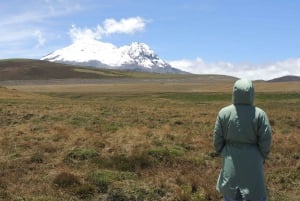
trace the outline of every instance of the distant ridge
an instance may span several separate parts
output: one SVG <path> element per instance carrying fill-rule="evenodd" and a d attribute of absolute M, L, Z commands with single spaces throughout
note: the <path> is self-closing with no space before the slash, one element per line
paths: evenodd
<path fill-rule="evenodd" d="M 296 81 L 300 81 L 300 76 L 286 75 L 288 76 L 285 76 L 269 80 L 267 81 L 270 82 L 287 82 Z"/>

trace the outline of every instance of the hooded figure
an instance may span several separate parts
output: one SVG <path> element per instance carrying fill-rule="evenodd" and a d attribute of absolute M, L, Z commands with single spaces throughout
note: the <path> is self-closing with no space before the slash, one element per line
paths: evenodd
<path fill-rule="evenodd" d="M 257 107 L 253 106 L 254 96 L 254 90 L 252 82 L 248 80 L 242 79 L 234 83 L 233 91 L 232 104 L 220 110 L 216 120 L 214 132 L 214 143 L 215 151 L 221 154 L 223 161 L 223 166 L 218 179 L 217 185 L 217 189 L 225 198 L 235 200 L 235 199 L 240 200 L 244 199 L 249 200 L 265 200 L 267 196 L 264 175 L 263 164 L 265 159 L 267 159 L 270 151 L 271 137 L 271 129 L 267 115 L 264 111 Z"/>

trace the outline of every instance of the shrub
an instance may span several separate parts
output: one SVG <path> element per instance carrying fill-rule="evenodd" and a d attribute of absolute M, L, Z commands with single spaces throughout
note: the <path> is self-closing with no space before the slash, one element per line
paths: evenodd
<path fill-rule="evenodd" d="M 10 195 L 7 191 L 0 189 L 0 199 L 3 200 L 11 200 L 11 196 Z"/>
<path fill-rule="evenodd" d="M 151 165 L 146 155 L 134 155 L 130 156 L 122 155 L 116 155 L 112 157 L 113 165 L 114 168 L 123 171 L 129 171 L 133 172 L 138 170 L 139 169 L 143 169 L 150 166 Z"/>
<path fill-rule="evenodd" d="M 162 199 L 162 198 L 165 194 L 165 192 L 160 189 L 153 188 L 153 187 L 141 182 L 131 181 L 133 182 L 121 182 L 112 187 L 110 191 L 108 193 L 107 200 L 105 201 L 142 201 L 146 200 L 149 201 L 158 201 Z"/>
<path fill-rule="evenodd" d="M 156 149 L 151 149 L 147 151 L 147 155 L 151 156 L 154 160 L 160 163 L 162 163 L 166 165 L 171 165 L 175 163 L 178 157 L 182 156 L 185 152 L 185 148 L 184 148 L 180 146 L 174 146 L 170 148 L 163 147 L 155 148 Z"/>
<path fill-rule="evenodd" d="M 93 149 L 85 148 L 83 149 L 75 149 L 68 153 L 67 157 L 71 159 L 80 160 L 85 160 L 93 158 L 98 156 L 99 154 Z"/>
<path fill-rule="evenodd" d="M 81 182 L 79 182 L 79 178 L 71 173 L 63 172 L 59 174 L 55 177 L 55 178 L 53 182 L 56 186 L 63 187 L 68 187 L 77 185 Z"/>
<path fill-rule="evenodd" d="M 95 191 L 94 187 L 88 184 L 85 184 L 81 185 L 77 187 L 74 189 L 75 195 L 81 199 L 85 199 L 89 198 L 93 196 Z"/>
<path fill-rule="evenodd" d="M 24 197 L 13 199 L 4 199 L 2 200 L 6 200 L 21 201 L 58 201 L 57 198 L 50 197 L 46 196 L 42 196 L 34 197 L 30 196 L 29 198 Z"/>
<path fill-rule="evenodd" d="M 181 191 L 178 194 L 178 196 L 180 200 L 193 201 L 204 201 L 208 200 L 205 195 L 204 192 L 202 192 L 200 188 L 199 190 L 193 185 L 184 185 L 181 187 Z"/>
<path fill-rule="evenodd" d="M 134 172 L 140 169 L 144 169 L 152 166 L 154 162 L 153 160 L 148 154 L 144 153 L 137 153 L 137 154 L 129 156 L 128 156 L 124 154 L 116 154 L 109 158 L 105 158 L 99 157 L 93 161 L 96 163 L 101 167 L 104 168 L 112 168 L 117 170 L 124 171 Z"/>
<path fill-rule="evenodd" d="M 109 186 L 115 178 L 117 176 L 112 172 L 108 171 L 104 171 L 102 172 L 95 172 L 90 175 L 89 174 L 88 180 L 97 187 L 98 192 L 102 193 L 106 193 L 107 191 Z"/>
<path fill-rule="evenodd" d="M 172 156 L 179 157 L 184 155 L 185 151 L 186 151 L 184 147 L 180 146 L 174 146 L 170 148 L 169 151 Z"/>
<path fill-rule="evenodd" d="M 30 159 L 30 162 L 33 163 L 43 163 L 44 159 L 43 161 L 43 155 L 40 153 L 36 153 L 32 155 Z"/>
<path fill-rule="evenodd" d="M 107 170 L 102 170 L 104 171 L 99 171 L 91 173 L 88 178 L 89 181 L 93 184 L 97 186 L 98 191 L 102 193 L 106 193 L 108 189 L 110 184 L 114 181 L 127 180 L 133 180 L 137 179 L 137 175 L 135 173 L 127 172 L 122 172 Z"/>

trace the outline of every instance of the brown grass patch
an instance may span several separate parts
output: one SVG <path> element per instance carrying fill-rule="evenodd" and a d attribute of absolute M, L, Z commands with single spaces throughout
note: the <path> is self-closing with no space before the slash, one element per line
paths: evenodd
<path fill-rule="evenodd" d="M 0 198 L 7 200 L 17 200 L 21 198 L 27 200 L 98 200 L 129 199 L 138 198 L 142 200 L 220 200 L 222 196 L 214 190 L 221 163 L 220 159 L 213 156 L 212 133 L 216 116 L 219 109 L 231 103 L 231 88 L 227 82 L 222 88 L 220 84 L 204 85 L 198 87 L 187 84 L 171 85 L 161 88 L 165 84 L 159 83 L 148 86 L 143 93 L 143 85 L 136 86 L 132 83 L 122 86 L 117 84 L 111 88 L 100 85 L 88 89 L 86 85 L 79 87 L 75 93 L 75 86 L 66 86 L 74 89 L 52 87 L 49 94 L 46 89 L 36 86 L 38 90 L 20 87 L 20 89 L 44 92 L 43 95 L 0 88 Z M 270 118 L 274 135 L 271 155 L 265 166 L 270 201 L 281 200 L 299 200 L 300 175 L 299 171 L 300 167 L 299 124 L 300 98 L 299 91 L 271 92 L 263 92 L 267 87 L 257 83 L 258 91 L 255 104 L 265 110 Z M 278 91 L 287 85 L 276 86 Z M 53 93 L 56 89 L 60 93 Z"/>

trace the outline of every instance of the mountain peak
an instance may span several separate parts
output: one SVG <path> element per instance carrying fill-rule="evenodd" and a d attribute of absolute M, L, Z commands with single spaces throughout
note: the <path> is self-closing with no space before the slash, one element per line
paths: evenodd
<path fill-rule="evenodd" d="M 138 42 L 132 42 L 130 46 L 129 53 L 133 56 L 145 55 L 149 55 L 154 56 L 155 54 L 154 52 L 147 44 Z"/>
<path fill-rule="evenodd" d="M 139 42 L 134 42 L 129 45 L 118 47 L 110 43 L 107 43 L 96 40 L 90 39 L 85 39 L 83 40 L 77 40 L 72 44 L 68 46 L 61 49 L 57 50 L 46 56 L 41 58 L 41 60 L 47 60 L 53 62 L 63 63 L 74 64 L 85 66 L 92 66 L 100 68 L 126 69 L 142 71 L 146 71 L 164 73 L 184 73 L 177 69 L 173 68 L 166 62 L 158 57 L 155 53 L 147 44 Z"/>
<path fill-rule="evenodd" d="M 130 47 L 134 49 L 139 50 L 143 52 L 149 52 L 153 53 L 151 52 L 155 53 L 154 52 L 147 44 L 140 42 L 134 42 L 130 44 Z"/>

